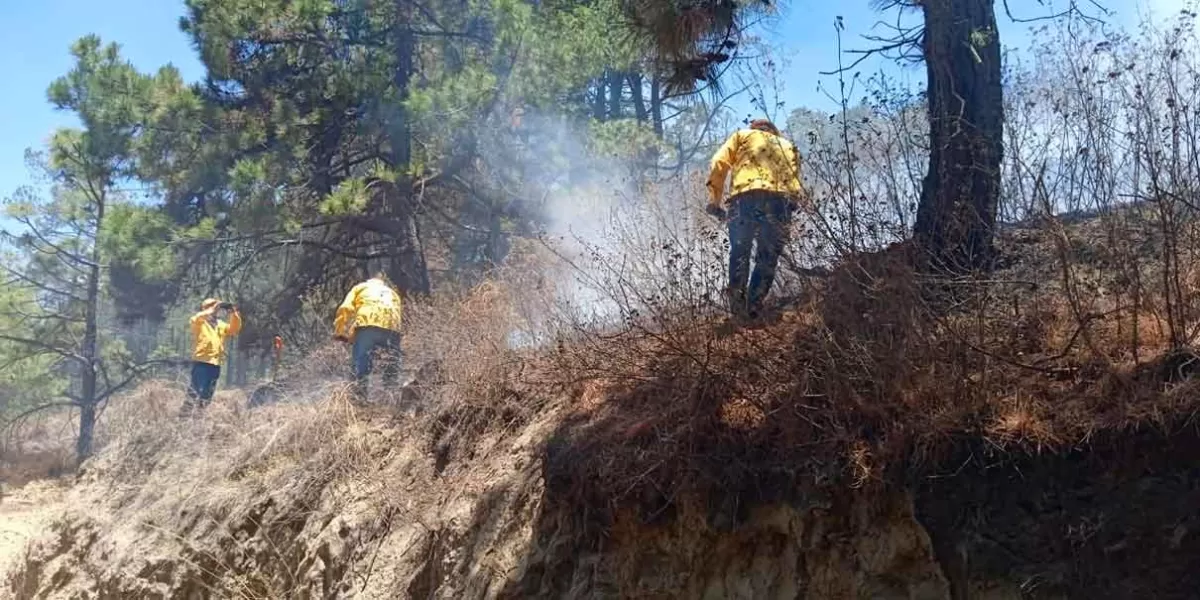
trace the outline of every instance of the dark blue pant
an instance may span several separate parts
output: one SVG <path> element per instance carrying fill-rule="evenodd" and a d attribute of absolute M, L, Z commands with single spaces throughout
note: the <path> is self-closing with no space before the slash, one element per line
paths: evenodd
<path fill-rule="evenodd" d="M 402 358 L 399 332 L 377 327 L 360 327 L 355 330 L 352 349 L 352 368 L 355 385 L 354 393 L 361 401 L 366 399 L 368 378 L 372 371 L 375 354 L 379 354 L 383 365 L 383 378 L 386 386 L 394 386 L 399 377 Z"/>
<path fill-rule="evenodd" d="M 731 308 L 737 315 L 757 315 L 774 281 L 778 262 L 786 243 L 786 230 L 791 218 L 789 203 L 783 195 L 764 192 L 747 192 L 731 199 L 728 225 L 730 242 L 729 283 L 728 289 Z M 750 273 L 750 265 L 752 249 L 754 254 L 754 270 Z"/>
<path fill-rule="evenodd" d="M 201 408 L 205 407 L 210 403 L 215 391 L 220 375 L 220 367 L 216 365 L 195 361 L 192 366 L 189 394 L 189 404 L 194 404 Z"/>

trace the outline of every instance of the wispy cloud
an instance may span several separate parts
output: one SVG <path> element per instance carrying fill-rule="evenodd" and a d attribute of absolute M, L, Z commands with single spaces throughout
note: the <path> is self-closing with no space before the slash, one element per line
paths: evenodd
<path fill-rule="evenodd" d="M 1149 16 L 1156 20 L 1172 18 L 1185 8 L 1195 10 L 1198 3 L 1194 0 L 1138 0 L 1138 6 L 1139 12 L 1144 16 Z"/>

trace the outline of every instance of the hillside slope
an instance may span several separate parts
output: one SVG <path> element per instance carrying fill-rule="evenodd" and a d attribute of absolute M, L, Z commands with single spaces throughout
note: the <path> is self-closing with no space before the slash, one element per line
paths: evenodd
<path fill-rule="evenodd" d="M 201 421 L 177 421 L 170 410 L 144 411 L 127 402 L 128 420 L 80 474 L 64 513 L 25 557 L 6 588 L 17 598 L 1115 598 L 1188 598 L 1199 585 L 1200 537 L 1193 507 L 1200 501 L 1200 441 L 1194 419 L 1200 400 L 1191 356 L 1149 333 L 1127 345 L 1130 322 L 1153 330 L 1154 314 L 1112 312 L 1103 303 L 1120 303 L 1119 291 L 1096 295 L 1083 313 L 1041 259 L 1052 236 L 1026 231 L 1008 240 L 1020 248 L 997 281 L 987 282 L 988 303 L 957 292 L 931 299 L 903 264 L 902 247 L 843 266 L 776 322 L 735 330 L 710 320 L 657 329 L 635 320 L 619 333 L 577 335 L 539 354 L 505 349 L 448 360 L 419 397 L 405 396 L 364 410 L 348 406 L 338 383 L 325 379 L 298 386 L 292 401 L 251 411 L 219 404 Z M 141 393 L 142 400 L 169 407 L 182 398 L 160 386 Z"/>
<path fill-rule="evenodd" d="M 8 586 L 12 598 L 336 598 L 949 598 L 952 578 L 961 576 L 977 598 L 1060 597 L 1189 597 L 1199 582 L 1192 567 L 1200 548 L 1192 506 L 1200 499 L 1200 454 L 1195 436 L 1134 435 L 1059 455 L 1010 457 L 924 477 L 905 488 L 813 488 L 768 502 L 714 496 L 677 498 L 657 514 L 640 513 L 636 503 L 615 509 L 601 537 L 589 528 L 590 508 L 569 502 L 567 491 L 546 487 L 547 441 L 572 407 L 569 402 L 550 402 L 538 417 L 511 432 L 486 435 L 454 449 L 440 473 L 428 439 L 413 426 L 382 415 L 352 414 L 334 400 L 307 406 L 278 406 L 252 416 L 215 415 L 212 423 L 144 432 L 111 448 L 88 468 L 69 496 L 69 509 L 27 556 Z"/>
<path fill-rule="evenodd" d="M 231 414 L 213 416 L 213 423 L 148 430 L 118 444 L 89 466 L 68 498 L 71 507 L 24 559 L 22 569 L 9 581 L 9 592 L 20 598 L 361 597 L 365 598 L 626 597 L 795 597 L 803 589 L 812 597 L 945 597 L 946 586 L 907 496 L 853 500 L 851 506 L 776 504 L 755 508 L 748 521 L 736 527 L 706 525 L 703 514 L 686 514 L 686 520 L 649 527 L 632 514 L 620 514 L 606 542 L 594 546 L 575 522 L 583 516 L 558 503 L 544 484 L 545 443 L 570 406 L 563 402 L 548 404 L 540 417 L 509 433 L 487 435 L 458 448 L 440 473 L 426 440 L 415 428 L 380 415 L 353 414 L 335 400 L 307 406 L 275 406 L 246 420 Z"/>

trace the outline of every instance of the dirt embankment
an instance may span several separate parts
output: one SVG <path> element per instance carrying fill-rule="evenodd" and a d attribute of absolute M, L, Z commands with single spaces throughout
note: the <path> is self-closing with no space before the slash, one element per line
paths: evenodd
<path fill-rule="evenodd" d="M 195 423 L 173 418 L 176 392 L 160 389 L 141 399 L 164 409 L 145 411 L 129 400 L 131 418 L 84 467 L 66 500 L 68 507 L 9 574 L 6 591 L 16 598 L 782 598 L 826 599 L 1191 598 L 1199 586 L 1200 537 L 1193 507 L 1200 503 L 1200 393 L 1195 356 L 1165 344 L 1153 303 L 1129 307 L 1112 281 L 1098 293 L 1021 282 L 1050 279 L 1037 256 L 987 284 L 957 281 L 935 296 L 886 253 L 832 273 L 819 291 L 772 324 L 732 331 L 707 322 L 647 326 L 637 318 L 623 331 L 567 339 L 534 357 L 474 339 L 493 318 L 481 317 L 440 337 L 476 354 L 449 358 L 421 394 L 399 400 L 425 410 L 351 409 L 336 389 L 304 386 L 302 399 L 250 411 L 220 404 Z M 494 289 L 472 314 L 497 305 Z"/>
<path fill-rule="evenodd" d="M 68 508 L 20 560 L 8 581 L 8 594 L 20 598 L 309 598 L 740 597 L 945 597 L 946 585 L 907 495 L 755 506 L 740 523 L 706 516 L 702 507 L 682 504 L 672 518 L 648 524 L 632 513 L 620 512 L 604 542 L 589 539 L 587 516 L 559 503 L 544 483 L 546 445 L 569 406 L 556 403 L 517 431 L 481 437 L 468 445 L 442 444 L 446 465 L 440 470 L 428 436 L 379 414 L 352 413 L 333 400 L 308 407 L 276 406 L 245 419 L 217 414 L 212 422 L 146 432 L 113 446 L 89 465 L 67 497 Z"/>
<path fill-rule="evenodd" d="M 160 422 L 113 444 L 86 468 L 67 497 L 67 508 L 9 574 L 8 598 L 951 598 L 956 585 L 971 598 L 1189 597 L 1200 581 L 1191 566 L 1200 555 L 1200 537 L 1191 507 L 1200 501 L 1200 442 L 1147 434 L 1054 456 L 1004 455 L 915 479 L 907 486 L 824 486 L 802 481 L 789 489 L 720 495 L 627 499 L 605 513 L 579 502 L 551 467 L 570 452 L 563 428 L 582 407 L 580 399 L 548 401 L 516 428 L 491 430 L 469 438 L 427 426 L 446 419 L 396 418 L 389 412 L 353 411 L 336 399 L 310 405 L 269 407 L 250 414 L 216 411 L 201 423 Z"/>
<path fill-rule="evenodd" d="M 8 491 L 0 497 L 0 577 L 4 577 L 15 565 L 20 565 L 27 546 L 65 508 L 63 497 L 66 490 L 64 482 L 55 480 L 35 480 Z"/>

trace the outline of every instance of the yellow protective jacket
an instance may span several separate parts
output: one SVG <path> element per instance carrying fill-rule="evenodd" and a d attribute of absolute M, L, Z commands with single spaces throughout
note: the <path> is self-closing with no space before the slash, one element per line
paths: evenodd
<path fill-rule="evenodd" d="M 727 178 L 732 171 L 729 199 L 750 191 L 764 191 L 780 193 L 788 197 L 793 204 L 799 204 L 805 195 L 800 178 L 801 158 L 794 144 L 778 135 L 755 129 L 744 129 L 734 133 L 715 154 L 710 162 L 710 173 L 707 184 L 710 196 L 709 203 L 712 207 L 727 208 L 724 193 Z"/>
<path fill-rule="evenodd" d="M 228 322 L 211 319 L 209 311 L 201 311 L 191 317 L 190 322 L 191 330 L 194 343 L 193 360 L 217 366 L 222 364 L 225 354 L 225 342 L 226 338 L 238 335 L 242 327 L 242 321 L 240 316 L 236 311 L 232 313 Z"/>
<path fill-rule="evenodd" d="M 395 290 L 382 280 L 370 279 L 353 287 L 337 310 L 334 325 L 334 335 L 350 338 L 358 327 L 378 327 L 399 332 L 401 323 L 401 297 Z"/>

